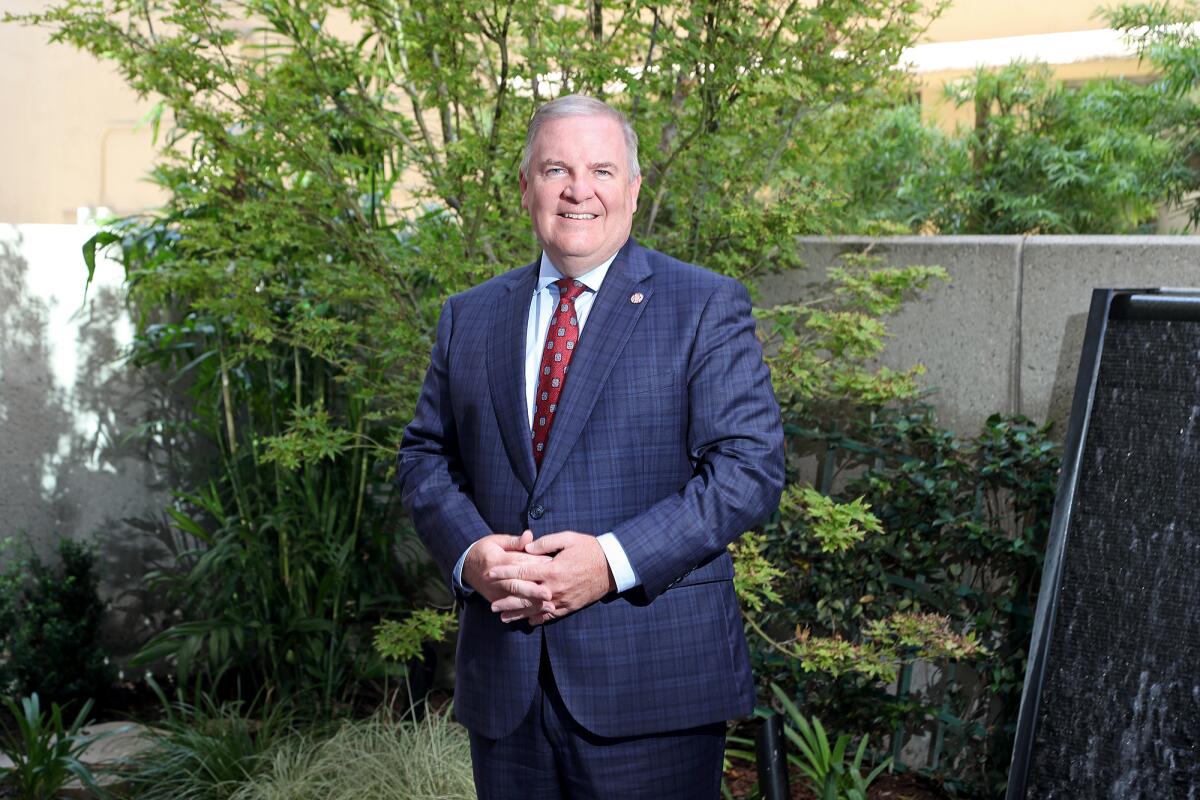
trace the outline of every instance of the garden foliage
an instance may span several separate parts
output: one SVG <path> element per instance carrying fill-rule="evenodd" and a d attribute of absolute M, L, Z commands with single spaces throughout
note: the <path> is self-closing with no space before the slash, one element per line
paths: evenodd
<path fill-rule="evenodd" d="M 169 513 L 186 546 L 174 566 L 155 577 L 173 592 L 185 617 L 148 644 L 141 660 L 173 659 L 181 675 L 217 684 L 223 675 L 328 709 L 351 697 L 362 680 L 387 669 L 369 644 L 377 620 L 425 603 L 427 584 L 415 570 L 397 575 L 395 542 L 412 543 L 387 480 L 402 424 L 410 418 L 438 310 L 446 295 L 533 259 L 537 250 L 518 204 L 516 175 L 527 119 L 545 99 L 572 91 L 602 96 L 627 111 L 640 135 L 644 183 L 633 232 L 642 242 L 744 279 L 796 263 L 793 236 L 827 230 L 845 199 L 827 180 L 846 131 L 865 110 L 890 105 L 905 88 L 906 76 L 891 67 L 925 22 L 918 0 L 830 0 L 818 4 L 530 2 L 319 1 L 66 0 L 20 19 L 113 65 L 135 90 L 156 102 L 149 121 L 164 145 L 153 176 L 169 199 L 159 212 L 112 223 L 87 248 L 110 246 L 124 265 L 137 324 L 134 363 L 169 376 L 186 409 L 148 422 L 145 432 L 186 478 Z"/>
<path fill-rule="evenodd" d="M 1004 790 L 1060 454 L 1047 429 L 1021 417 L 992 416 L 976 439 L 965 441 L 939 426 L 930 407 L 910 403 L 872 409 L 856 420 L 842 417 L 839 428 L 795 428 L 796 454 L 832 445 L 837 472 L 835 496 L 868 509 L 872 531 L 843 549 L 830 549 L 816 532 L 804 506 L 781 508 L 778 522 L 768 525 L 761 541 L 762 558 L 777 570 L 770 583 L 777 600 L 748 613 L 752 625 L 768 636 L 769 645 L 756 647 L 757 677 L 788 687 L 810 712 L 855 730 L 886 738 L 902 725 L 912 731 L 935 719 L 943 726 L 945 756 L 933 767 L 969 796 L 991 796 Z M 942 674 L 935 692 L 905 698 L 885 690 L 896 683 L 899 665 L 915 659 L 930 661 Z"/>
<path fill-rule="evenodd" d="M 902 725 L 910 731 L 936 716 L 945 724 L 944 747 L 949 756 L 933 765 L 953 785 L 980 797 L 1003 790 L 1060 454 L 1047 429 L 1020 417 L 991 417 L 978 437 L 966 442 L 938 425 L 932 409 L 921 400 L 920 366 L 900 372 L 879 368 L 874 362 L 887 340 L 886 319 L 908 296 L 945 277 L 941 270 L 928 267 L 882 270 L 871 255 L 847 255 L 844 265 L 831 271 L 829 285 L 808 302 L 760 311 L 788 439 L 789 480 L 776 518 L 732 546 L 760 687 L 775 683 L 800 700 L 807 712 L 885 742 Z M 896 696 L 901 669 L 921 659 L 941 669 L 941 696 Z"/>
<path fill-rule="evenodd" d="M 269 703 L 264 695 L 255 703 L 216 700 L 204 692 L 196 692 L 190 703 L 177 696 L 172 700 L 152 678 L 149 684 L 161 703 L 161 716 L 143 736 L 145 747 L 123 761 L 118 768 L 127 796 L 141 800 L 228 800 L 242 786 L 267 770 L 271 753 L 296 732 L 291 715 L 285 703 Z"/>
<path fill-rule="evenodd" d="M 1179 2 L 1145 2 L 1124 4 L 1105 8 L 1103 16 L 1110 26 L 1123 32 L 1135 44 L 1140 59 L 1152 67 L 1157 77 L 1134 102 L 1144 106 L 1143 116 L 1149 121 L 1147 128 L 1151 135 L 1170 146 L 1170 158 L 1158 165 L 1158 171 L 1167 189 L 1167 199 L 1174 205 L 1189 209 L 1192 229 L 1200 227 L 1200 91 L 1200 36 L 1195 27 L 1195 21 L 1200 18 L 1200 4 L 1194 0 Z"/>
<path fill-rule="evenodd" d="M 846 164 L 845 183 L 853 197 L 845 231 L 969 234 L 1115 234 L 1153 230 L 1159 205 L 1180 194 L 1180 146 L 1162 134 L 1162 117 L 1175 103 L 1156 89 L 1117 79 L 1095 80 L 1071 88 L 1053 79 L 1047 65 L 1014 63 L 996 70 L 979 69 L 972 77 L 947 86 L 947 103 L 974 111 L 973 123 L 948 134 L 922 118 L 919 107 L 903 106 L 879 112 L 859 132 L 862 157 Z"/>
<path fill-rule="evenodd" d="M 11 715 L 17 733 L 11 742 L 0 743 L 0 752 L 8 758 L 11 766 L 0 767 L 0 790 L 11 789 L 20 800 L 50 800 L 60 796 L 60 792 L 69 782 L 76 781 L 98 798 L 108 797 L 89 768 L 78 758 L 97 737 L 86 735 L 83 730 L 92 708 L 91 700 L 83 704 L 72 722 L 65 723 L 63 709 L 55 702 L 48 713 L 42 711 L 40 698 L 36 692 L 21 699 L 20 705 L 10 698 L 3 698 L 3 704 Z"/>
<path fill-rule="evenodd" d="M 89 544 L 60 538 L 57 548 L 57 564 L 47 564 L 38 555 L 8 539 L 0 543 L 0 553 L 10 549 L 12 560 L 0 576 L 0 697 L 12 699 L 36 694 L 50 703 L 75 708 L 90 700 L 103 701 L 116 677 L 116 668 L 111 665 L 100 635 L 104 605 L 99 596 L 94 552 Z"/>
<path fill-rule="evenodd" d="M 517 203 L 516 176 L 526 123 L 537 104 L 568 91 L 602 96 L 627 112 L 640 135 L 644 181 L 632 231 L 641 242 L 749 282 L 770 270 L 797 266 L 795 236 L 845 229 L 868 217 L 844 179 L 865 151 L 861 123 L 901 107 L 908 78 L 893 66 L 927 19 L 918 0 L 825 0 L 820 3 L 589 2 L 293 0 L 64 0 L 24 20 L 113 64 L 132 87 L 157 102 L 150 121 L 164 142 L 154 177 L 169 197 L 161 211 L 113 223 L 94 239 L 122 260 L 137 324 L 134 363 L 166 375 L 184 400 L 184 412 L 150 421 L 146 433 L 188 476 L 169 512 L 177 533 L 191 544 L 158 579 L 174 592 L 185 616 L 150 643 L 141 658 L 173 658 L 181 674 L 211 686 L 233 678 L 290 700 L 333 710 L 389 667 L 370 645 L 376 628 L 401 651 L 414 643 L 404 630 L 377 623 L 425 604 L 432 594 L 388 480 L 402 424 L 410 418 L 438 310 L 446 295 L 533 259 L 537 249 Z M 977 576 L 952 549 L 973 520 L 990 532 L 1004 527 L 953 493 L 890 513 L 883 488 L 831 500 L 803 485 L 794 444 L 787 500 L 777 521 L 735 547 L 751 624 L 773 640 L 760 655 L 761 674 L 865 730 L 905 713 L 881 697 L 880 684 L 917 655 L 987 660 L 1000 634 L 979 627 L 974 605 L 948 597 Z M 886 333 L 881 318 L 945 273 L 929 266 L 889 271 L 853 258 L 831 276 L 827 294 L 761 314 L 775 386 L 793 442 L 806 431 L 844 436 L 918 395 L 919 368 L 899 372 L 876 366 Z M 908 530 L 951 508 L 956 526 L 942 525 L 921 561 L 944 564 L 944 604 L 886 577 L 937 583 L 940 573 L 905 572 Z M 1004 491 L 962 447 L 961 493 Z M 920 457 L 918 445 L 901 436 L 879 459 Z M 891 433 L 862 429 L 874 448 Z"/>
<path fill-rule="evenodd" d="M 817 717 L 806 717 L 779 686 L 772 686 L 773 692 L 785 711 L 785 733 L 796 752 L 788 755 L 789 762 L 798 768 L 813 796 L 819 800 L 867 800 L 868 787 L 891 763 L 891 759 L 885 759 L 863 775 L 866 768 L 865 758 L 868 742 L 867 737 L 862 737 L 849 764 L 846 760 L 852 737 L 848 734 L 840 734 L 832 741 Z"/>
<path fill-rule="evenodd" d="M 265 769 L 234 792 L 229 800 L 358 800 L 371 797 L 380 800 L 472 800 L 476 797 L 470 755 L 470 741 L 466 729 L 451 720 L 449 709 L 428 714 L 420 721 L 393 719 L 383 712 L 365 720 L 347 721 L 326 734 L 291 738 L 276 748 L 264 762 Z"/>

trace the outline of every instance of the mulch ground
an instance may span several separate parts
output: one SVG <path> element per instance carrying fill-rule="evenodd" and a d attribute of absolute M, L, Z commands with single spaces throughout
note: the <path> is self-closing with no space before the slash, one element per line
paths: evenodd
<path fill-rule="evenodd" d="M 950 796 L 934 783 L 923 776 L 912 774 L 883 774 L 871 786 L 868 792 L 869 800 L 950 800 Z M 757 781 L 756 769 L 752 766 L 735 765 L 725 776 L 727 784 L 735 798 L 746 798 Z M 789 784 L 791 800 L 816 800 L 816 796 L 805 788 L 798 773 L 793 772 Z"/>

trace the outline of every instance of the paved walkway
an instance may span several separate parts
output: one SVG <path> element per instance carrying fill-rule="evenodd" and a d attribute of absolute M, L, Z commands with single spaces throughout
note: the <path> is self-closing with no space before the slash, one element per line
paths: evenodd
<path fill-rule="evenodd" d="M 120 722 L 110 722 L 87 726 L 82 730 L 83 735 L 99 737 L 80 755 L 80 760 L 94 771 L 112 766 L 153 746 L 151 740 L 144 735 L 149 729 L 136 723 Z M 63 789 L 61 797 L 86 798 L 93 796 L 74 780 Z M 101 786 L 110 787 L 120 783 L 120 776 L 113 773 L 103 773 L 97 776 Z M 0 753 L 0 768 L 11 767 L 14 763 L 4 755 Z"/>

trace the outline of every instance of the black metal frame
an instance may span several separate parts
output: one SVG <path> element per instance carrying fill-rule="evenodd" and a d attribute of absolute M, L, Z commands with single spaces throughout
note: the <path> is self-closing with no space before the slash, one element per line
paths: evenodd
<path fill-rule="evenodd" d="M 1068 535 L 1082 458 L 1109 319 L 1151 319 L 1200 321 L 1200 290 L 1163 288 L 1138 290 L 1094 289 L 1071 409 L 1060 478 L 1048 537 L 1047 548 L 1032 634 L 1030 652 L 1023 690 L 1006 796 L 1006 800 L 1025 800 L 1041 693 L 1046 670 L 1050 638 L 1056 618 L 1062 573 L 1062 557 Z"/>

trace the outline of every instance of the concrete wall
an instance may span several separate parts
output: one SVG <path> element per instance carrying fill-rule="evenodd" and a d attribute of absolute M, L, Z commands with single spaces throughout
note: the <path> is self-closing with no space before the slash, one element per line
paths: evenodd
<path fill-rule="evenodd" d="M 136 644 L 149 601 L 140 576 L 167 560 L 174 543 L 163 520 L 172 481 L 131 432 L 156 414 L 146 377 L 125 367 L 119 357 L 134 332 L 122 299 L 120 266 L 102 261 L 86 298 L 80 247 L 95 231 L 87 226 L 61 225 L 0 226 L 0 538 L 25 534 L 45 553 L 60 535 L 99 542 L 106 597 L 113 603 L 115 632 L 123 643 Z M 997 411 L 1022 412 L 1037 420 L 1054 419 L 1063 436 L 1092 287 L 1200 286 L 1200 239 L 1189 237 L 911 237 L 880 239 L 803 239 L 799 245 L 808 268 L 761 280 L 761 304 L 815 297 L 826 271 L 845 252 L 870 248 L 890 265 L 935 264 L 947 268 L 952 279 L 904 308 L 891 322 L 893 336 L 884 360 L 898 369 L 922 360 L 944 423 L 965 435 L 975 434 L 986 416 Z"/>
<path fill-rule="evenodd" d="M 925 385 L 938 391 L 933 398 L 945 425 L 965 435 L 975 434 L 988 415 L 997 412 L 1022 413 L 1038 421 L 1054 420 L 1059 437 L 1064 434 L 1092 288 L 1200 287 L 1200 239 L 1194 237 L 1039 236 L 972 237 L 806 238 L 799 243 L 807 270 L 767 276 L 759 282 L 761 303 L 788 302 L 810 297 L 830 266 L 838 264 L 841 253 L 869 250 L 890 265 L 941 265 L 952 278 L 905 307 L 888 324 L 894 336 L 882 361 L 899 369 L 920 361 L 926 365 Z"/>
<path fill-rule="evenodd" d="M 124 305 L 120 266 L 100 259 L 92 287 L 84 294 L 86 272 L 79 248 L 96 230 L 87 225 L 0 225 L 0 538 L 28 539 L 40 555 L 51 553 L 59 537 L 96 541 L 105 597 L 111 604 L 112 634 L 124 642 L 136 643 L 148 602 L 141 577 L 168 554 L 162 543 L 170 539 L 161 513 L 169 499 L 168 487 L 160 485 L 159 470 L 149 461 L 144 444 L 130 434 L 150 414 L 140 377 L 122 363 L 121 353 L 132 339 L 133 327 Z"/>

